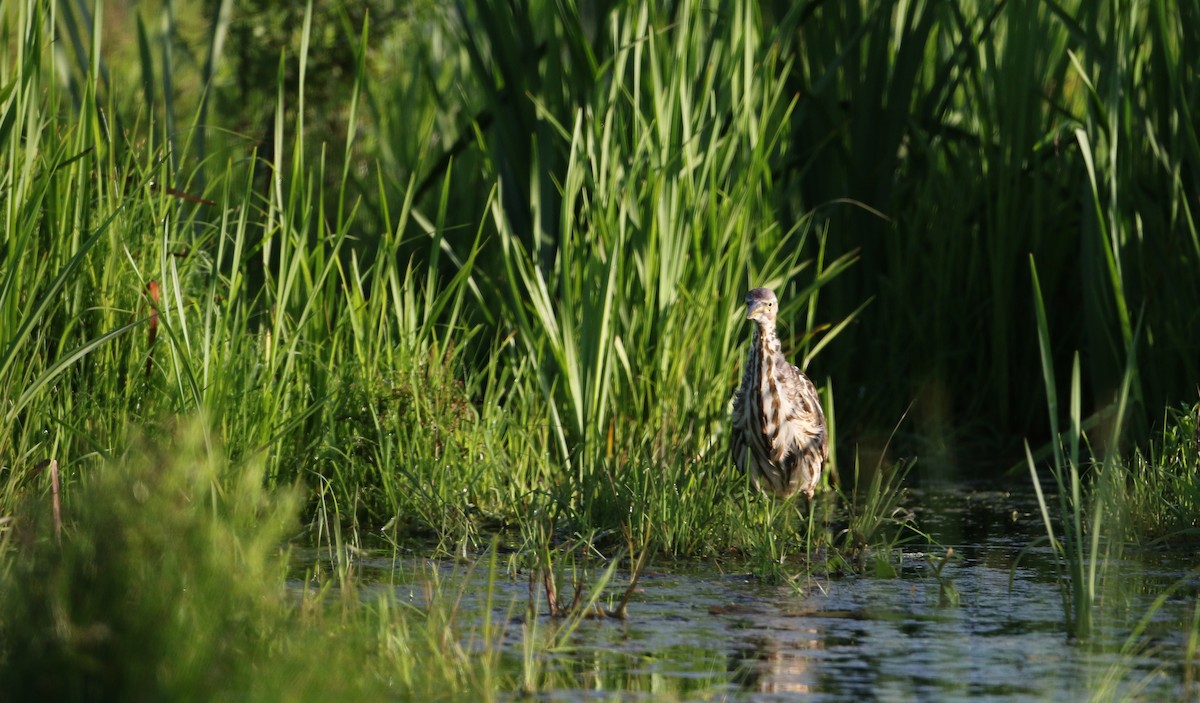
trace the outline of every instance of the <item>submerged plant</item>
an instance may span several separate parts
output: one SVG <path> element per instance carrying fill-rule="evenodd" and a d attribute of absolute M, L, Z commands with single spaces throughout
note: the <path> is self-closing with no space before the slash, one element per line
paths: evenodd
<path fill-rule="evenodd" d="M 939 589 L 938 606 L 942 608 L 955 608 L 959 606 L 961 597 L 957 588 L 949 576 L 944 575 L 944 570 L 946 566 L 955 556 L 953 548 L 948 548 L 942 558 L 934 559 L 931 554 L 926 557 L 934 578 L 937 582 Z"/>

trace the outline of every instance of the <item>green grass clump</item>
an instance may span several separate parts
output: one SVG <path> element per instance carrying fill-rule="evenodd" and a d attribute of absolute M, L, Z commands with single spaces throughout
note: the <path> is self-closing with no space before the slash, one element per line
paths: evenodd
<path fill-rule="evenodd" d="M 1141 542 L 1159 542 L 1169 544 L 1185 542 L 1200 533 L 1200 434 L 1197 430 L 1200 407 L 1194 404 L 1169 409 L 1163 416 L 1161 432 L 1145 451 L 1136 450 L 1128 461 L 1128 479 L 1124 487 L 1129 517 L 1134 522 L 1130 532 Z"/>
<path fill-rule="evenodd" d="M 247 693 L 267 695 L 322 686 L 319 677 L 305 670 L 317 660 L 305 657 L 283 587 L 287 557 L 281 546 L 295 530 L 298 501 L 295 491 L 270 492 L 263 487 L 262 461 L 232 466 L 210 447 L 199 425 L 192 425 L 173 438 L 140 445 L 84 479 L 66 516 L 61 540 L 55 539 L 49 498 L 36 494 L 28 497 L 5 536 L 2 617 L 4 647 L 0 677 L 6 691 L 17 698 L 67 700 L 204 700 Z M 268 661 L 274 675 L 263 676 Z"/>
<path fill-rule="evenodd" d="M 232 463 L 211 442 L 202 422 L 190 422 L 169 436 L 133 443 L 129 450 L 83 480 L 57 540 L 50 498 L 31 494 L 8 524 L 0 557 L 0 581 L 5 596 L 0 604 L 0 685 L 13 698 L 47 700 L 325 700 L 346 696 L 374 701 L 399 697 L 423 700 L 483 699 L 513 680 L 500 674 L 499 651 L 488 613 L 459 613 L 454 599 L 434 580 L 420 610 L 388 591 L 362 601 L 353 579 L 326 584 L 289 581 L 287 541 L 299 532 L 300 493 L 294 489 L 265 489 L 262 458 Z"/>

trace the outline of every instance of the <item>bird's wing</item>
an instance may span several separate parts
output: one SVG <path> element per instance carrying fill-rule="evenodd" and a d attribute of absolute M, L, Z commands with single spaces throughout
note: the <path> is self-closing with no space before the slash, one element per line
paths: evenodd
<path fill-rule="evenodd" d="M 789 369 L 791 377 L 784 384 L 791 406 L 797 410 L 804 417 L 819 420 L 820 424 L 824 425 L 824 414 L 815 385 L 795 366 L 788 364 L 785 368 Z"/>
<path fill-rule="evenodd" d="M 828 457 L 828 431 L 826 425 L 825 418 L 819 395 L 815 386 L 797 367 L 789 364 L 791 378 L 789 382 L 785 384 L 791 406 L 799 414 L 801 419 L 818 429 L 821 439 L 821 452 L 823 460 Z"/>

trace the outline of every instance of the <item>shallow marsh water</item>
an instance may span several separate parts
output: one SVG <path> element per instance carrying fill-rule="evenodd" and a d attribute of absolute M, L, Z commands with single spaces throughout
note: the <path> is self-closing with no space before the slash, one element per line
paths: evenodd
<path fill-rule="evenodd" d="M 1070 642 L 1064 634 L 1062 602 L 1048 548 L 1026 549 L 1042 525 L 1031 495 L 981 488 L 944 487 L 919 491 L 909 498 L 921 525 L 940 545 L 956 552 L 941 574 L 958 594 L 958 605 L 946 605 L 929 561 L 945 554 L 914 542 L 902 552 L 897 578 L 853 577 L 819 579 L 796 585 L 767 585 L 745 572 L 715 566 L 657 565 L 644 571 L 626 620 L 585 620 L 555 651 L 526 656 L 526 637 L 546 642 L 562 623 L 544 616 L 528 621 L 529 582 L 496 575 L 490 618 L 504 629 L 505 659 L 511 662 L 516 682 L 534 670 L 537 681 L 535 698 L 545 700 L 658 699 L 764 701 L 793 699 L 798 693 L 813 701 L 994 701 L 1119 699 L 1180 700 L 1196 695 L 1184 659 L 1199 583 L 1193 578 L 1166 600 L 1134 647 L 1121 650 L 1134 624 L 1166 587 L 1186 577 L 1196 561 L 1194 548 L 1139 552 L 1110 565 L 1095 636 L 1085 643 Z M 482 618 L 488 578 L 486 566 L 470 569 L 450 561 L 368 559 L 359 562 L 360 573 L 420 607 L 434 572 L 448 592 L 462 592 L 464 609 Z"/>

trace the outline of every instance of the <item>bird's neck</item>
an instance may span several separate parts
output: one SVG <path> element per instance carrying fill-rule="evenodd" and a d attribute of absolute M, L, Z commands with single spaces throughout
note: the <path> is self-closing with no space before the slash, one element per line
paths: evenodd
<path fill-rule="evenodd" d="M 768 353 L 777 354 L 781 352 L 781 345 L 775 331 L 775 325 L 772 323 L 756 323 L 755 328 L 755 343 L 761 350 Z"/>

